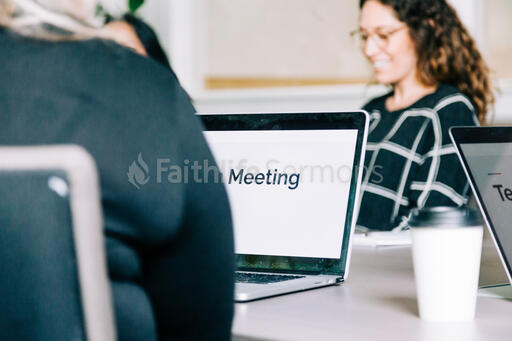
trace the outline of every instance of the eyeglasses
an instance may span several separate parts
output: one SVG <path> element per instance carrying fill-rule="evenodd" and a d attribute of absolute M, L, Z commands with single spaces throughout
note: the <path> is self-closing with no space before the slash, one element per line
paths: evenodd
<path fill-rule="evenodd" d="M 408 27 L 404 25 L 393 29 L 388 30 L 384 29 L 379 29 L 375 32 L 370 34 L 366 32 L 359 30 L 351 31 L 350 35 L 354 41 L 355 44 L 361 48 L 364 48 L 368 42 L 369 39 L 372 38 L 374 42 L 380 49 L 384 49 L 388 46 L 390 38 L 396 33 Z"/>

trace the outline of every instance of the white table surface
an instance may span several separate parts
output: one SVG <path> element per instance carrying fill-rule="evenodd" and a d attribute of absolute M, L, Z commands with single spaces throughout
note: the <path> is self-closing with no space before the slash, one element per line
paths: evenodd
<path fill-rule="evenodd" d="M 435 323 L 422 321 L 418 316 L 415 286 L 410 247 L 388 248 L 358 248 L 353 249 L 350 272 L 346 282 L 338 286 L 329 287 L 236 305 L 236 310 L 233 328 L 233 340 L 391 340 L 395 341 L 408 340 L 436 340 L 464 341 L 483 340 L 487 341 L 512 340 L 512 301 L 493 298 L 478 297 L 475 321 L 463 323 Z M 493 245 L 487 236 L 484 241 L 480 279 L 481 285 L 507 282 L 506 276 L 502 268 Z"/>

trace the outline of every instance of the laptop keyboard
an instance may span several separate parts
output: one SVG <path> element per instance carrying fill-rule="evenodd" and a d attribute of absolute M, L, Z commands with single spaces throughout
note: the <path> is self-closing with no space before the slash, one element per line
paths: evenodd
<path fill-rule="evenodd" d="M 253 273 L 239 272 L 235 272 L 235 279 L 236 283 L 243 283 L 262 284 L 273 283 L 290 280 L 301 278 L 303 278 L 306 276 L 294 275 L 287 275 L 265 274 Z"/>

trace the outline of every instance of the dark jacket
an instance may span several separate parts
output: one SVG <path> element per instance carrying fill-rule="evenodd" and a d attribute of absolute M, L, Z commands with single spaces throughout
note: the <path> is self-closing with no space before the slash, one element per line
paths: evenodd
<path fill-rule="evenodd" d="M 229 339 L 233 309 L 233 236 L 228 202 L 223 184 L 192 181 L 169 181 L 169 165 L 175 165 L 186 171 L 185 165 L 194 161 L 214 163 L 201 130 L 201 126 L 189 99 L 172 72 L 154 62 L 113 43 L 99 40 L 67 42 L 47 42 L 21 37 L 1 28 L 0 33 L 0 71 L 1 145 L 28 145 L 73 143 L 85 147 L 97 162 L 100 177 L 109 270 L 112 281 L 118 329 L 120 340 L 148 340 L 155 336 L 154 323 L 161 339 Z"/>

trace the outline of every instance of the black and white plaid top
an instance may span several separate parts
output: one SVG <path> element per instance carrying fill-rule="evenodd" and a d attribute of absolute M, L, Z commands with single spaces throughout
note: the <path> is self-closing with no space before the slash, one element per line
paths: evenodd
<path fill-rule="evenodd" d="M 392 93 L 371 100 L 364 108 L 371 116 L 362 187 L 360 212 L 357 223 L 358 227 L 381 230 L 391 230 L 400 224 L 412 208 L 428 206 L 459 206 L 467 202 L 468 183 L 451 142 L 448 131 L 451 126 L 462 125 L 478 125 L 474 107 L 469 99 L 453 86 L 441 84 L 435 93 L 425 96 L 409 107 L 397 111 L 389 112 L 385 106 L 385 101 Z"/>

